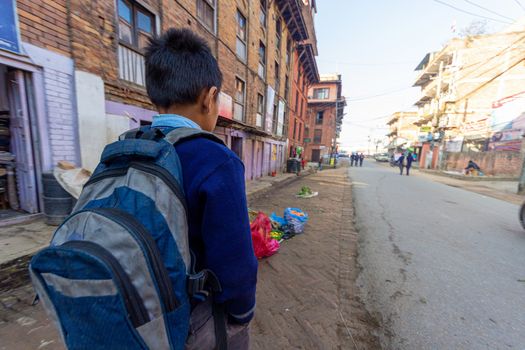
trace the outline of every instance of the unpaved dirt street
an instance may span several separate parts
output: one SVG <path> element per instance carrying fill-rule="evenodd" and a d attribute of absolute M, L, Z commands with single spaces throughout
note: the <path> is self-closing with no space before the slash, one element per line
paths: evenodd
<path fill-rule="evenodd" d="M 252 328 L 252 349 L 379 349 L 378 339 L 373 335 L 377 327 L 357 297 L 355 282 L 359 271 L 356 265 L 357 234 L 353 227 L 352 190 L 348 180 L 347 169 L 334 170 L 326 170 L 304 178 L 255 201 L 250 207 L 269 213 L 273 211 L 281 214 L 286 206 L 298 207 L 306 211 L 310 217 L 304 234 L 285 242 L 279 253 L 267 259 L 260 261 L 257 306 L 256 316 Z M 320 196 L 309 199 L 296 199 L 295 194 L 305 185 L 318 192 Z"/>
<path fill-rule="evenodd" d="M 324 171 L 305 177 L 252 200 L 251 208 L 261 210 L 269 214 L 274 211 L 282 215 L 284 208 L 289 206 L 303 208 L 310 216 L 305 233 L 283 243 L 280 251 L 276 255 L 260 261 L 256 317 L 252 323 L 252 350 L 265 349 L 379 349 L 379 342 L 375 336 L 376 326 L 357 297 L 355 282 L 358 272 L 356 265 L 357 234 L 353 227 L 352 192 L 346 169 Z M 30 285 L 0 295 L 0 349 L 26 350 L 33 349 L 58 350 L 63 349 L 56 332 L 39 305 L 31 306 L 33 295 Z M 299 199 L 294 196 L 304 184 L 319 192 L 319 196 L 311 199 Z"/>

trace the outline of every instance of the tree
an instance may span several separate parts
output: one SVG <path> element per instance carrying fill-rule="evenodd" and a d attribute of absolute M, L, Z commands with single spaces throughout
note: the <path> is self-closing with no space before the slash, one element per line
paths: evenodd
<path fill-rule="evenodd" d="M 485 20 L 473 20 L 469 25 L 465 27 L 459 32 L 459 36 L 465 38 L 485 34 L 487 34 L 488 31 L 487 26 L 487 21 Z"/>

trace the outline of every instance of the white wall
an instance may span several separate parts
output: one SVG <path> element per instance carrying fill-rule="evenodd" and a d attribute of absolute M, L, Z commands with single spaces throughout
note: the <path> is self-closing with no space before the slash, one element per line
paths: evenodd
<path fill-rule="evenodd" d="M 100 155 L 107 142 L 104 83 L 102 79 L 98 76 L 93 74 L 77 70 L 75 73 L 75 82 L 77 101 L 77 105 L 79 124 L 79 134 L 81 161 L 81 166 L 89 170 L 93 170 L 99 162 Z"/>
<path fill-rule="evenodd" d="M 130 129 L 130 122 L 128 117 L 119 115 L 111 114 L 106 114 L 106 143 L 112 143 L 118 140 L 119 136 Z"/>

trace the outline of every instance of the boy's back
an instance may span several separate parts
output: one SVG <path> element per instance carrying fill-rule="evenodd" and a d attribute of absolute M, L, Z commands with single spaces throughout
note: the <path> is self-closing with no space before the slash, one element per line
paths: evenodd
<path fill-rule="evenodd" d="M 212 270 L 219 278 L 223 292 L 216 298 L 215 302 L 226 302 L 229 314 L 240 316 L 236 321 L 241 323 L 250 321 L 255 303 L 255 291 L 257 264 L 252 245 L 245 192 L 244 167 L 238 156 L 225 146 L 204 138 L 197 138 L 180 143 L 176 147 L 182 166 L 185 196 L 187 201 L 190 247 L 196 255 L 197 270 L 205 268 Z"/>

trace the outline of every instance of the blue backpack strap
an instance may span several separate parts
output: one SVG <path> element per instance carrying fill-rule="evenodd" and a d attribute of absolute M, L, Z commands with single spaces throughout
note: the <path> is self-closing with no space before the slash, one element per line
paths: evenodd
<path fill-rule="evenodd" d="M 180 142 L 201 137 L 206 138 L 221 144 L 224 145 L 224 141 L 219 138 L 210 132 L 204 131 L 200 129 L 181 127 L 182 128 L 177 128 L 171 131 L 165 136 L 164 140 L 168 142 L 173 145 L 175 145 Z"/>

